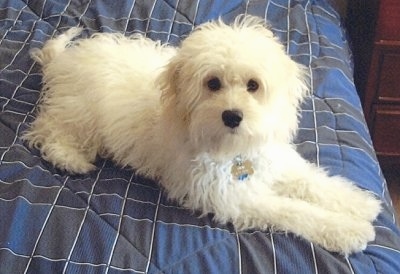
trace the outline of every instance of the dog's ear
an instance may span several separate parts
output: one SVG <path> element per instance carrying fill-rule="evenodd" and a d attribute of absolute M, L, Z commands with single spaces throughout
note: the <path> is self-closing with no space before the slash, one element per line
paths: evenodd
<path fill-rule="evenodd" d="M 189 111 L 187 108 L 187 102 L 182 97 L 179 93 L 182 93 L 180 89 L 181 85 L 180 81 L 182 77 L 181 75 L 182 71 L 181 70 L 183 66 L 183 62 L 178 53 L 169 62 L 163 69 L 158 78 L 156 82 L 161 91 L 161 104 L 164 109 L 170 114 L 178 117 L 182 122 L 187 123 L 189 119 Z M 187 86 L 190 83 L 186 83 Z"/>
<path fill-rule="evenodd" d="M 293 61 L 287 55 L 287 64 L 283 67 L 281 73 L 277 74 L 274 79 L 276 91 L 274 93 L 273 105 L 272 108 L 275 108 L 277 113 L 281 114 L 279 123 L 274 126 L 274 138 L 280 141 L 291 142 L 297 131 L 298 127 L 299 119 L 301 115 L 301 104 L 309 94 L 309 79 L 307 69 L 303 66 Z"/>
<path fill-rule="evenodd" d="M 181 67 L 181 63 L 178 58 L 172 58 L 168 64 L 163 68 L 163 70 L 158 77 L 157 82 L 158 87 L 161 89 L 161 100 L 162 104 L 167 105 L 172 104 L 176 104 L 177 96 L 178 82 L 177 84 L 178 79 L 178 75 Z"/>
<path fill-rule="evenodd" d="M 289 79 L 287 81 L 288 85 L 287 89 L 288 93 L 288 98 L 292 98 L 290 100 L 292 105 L 296 110 L 297 118 L 298 118 L 296 123 L 298 126 L 298 120 L 301 115 L 301 105 L 307 96 L 311 95 L 310 87 L 310 83 L 311 79 L 310 79 L 308 71 L 306 67 L 296 62 L 292 61 L 293 69 L 289 75 Z M 292 139 L 296 133 L 298 127 L 293 127 Z"/>
<path fill-rule="evenodd" d="M 290 65 L 287 66 L 286 75 L 286 79 L 285 79 L 287 86 L 288 98 L 292 98 L 294 104 L 298 107 L 300 103 L 304 100 L 306 96 L 310 95 L 310 91 L 309 87 L 310 85 L 309 81 L 310 81 L 308 73 L 306 67 L 300 64 L 290 60 Z"/>

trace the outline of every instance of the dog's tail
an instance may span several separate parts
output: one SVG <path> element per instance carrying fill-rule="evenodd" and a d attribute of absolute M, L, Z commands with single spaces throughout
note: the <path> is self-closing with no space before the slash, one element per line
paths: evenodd
<path fill-rule="evenodd" d="M 54 39 L 49 40 L 42 49 L 37 48 L 31 49 L 30 54 L 31 58 L 43 66 L 50 62 L 50 61 L 60 53 L 65 50 L 65 49 L 70 43 L 73 38 L 77 36 L 81 33 L 83 29 L 79 27 L 73 27 L 65 32 Z"/>

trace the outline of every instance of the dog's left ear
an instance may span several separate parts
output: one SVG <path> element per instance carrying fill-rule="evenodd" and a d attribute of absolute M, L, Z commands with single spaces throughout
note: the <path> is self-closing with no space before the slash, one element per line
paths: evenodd
<path fill-rule="evenodd" d="M 308 76 L 307 68 L 300 64 L 299 64 L 292 60 L 290 60 L 290 69 L 286 71 L 286 77 L 285 81 L 287 85 L 288 98 L 292 98 L 293 101 L 294 99 L 294 103 L 298 108 L 300 103 L 304 100 L 306 96 L 310 95 L 309 82 L 310 80 Z"/>

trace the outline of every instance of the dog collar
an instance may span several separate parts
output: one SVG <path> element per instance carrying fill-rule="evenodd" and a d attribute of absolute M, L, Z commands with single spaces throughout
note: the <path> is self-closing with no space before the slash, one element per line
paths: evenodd
<path fill-rule="evenodd" d="M 240 181 L 243 181 L 247 179 L 253 174 L 254 174 L 254 171 L 251 160 L 243 160 L 242 156 L 238 154 L 233 160 L 233 164 L 231 168 L 231 173 L 234 178 Z"/>

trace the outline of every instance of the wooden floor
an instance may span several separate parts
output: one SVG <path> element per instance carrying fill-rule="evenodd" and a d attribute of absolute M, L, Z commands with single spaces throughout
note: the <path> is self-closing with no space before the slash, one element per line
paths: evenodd
<path fill-rule="evenodd" d="M 400 221 L 400 171 L 398 168 L 397 170 L 393 170 L 385 172 L 384 173 L 385 177 L 387 181 L 390 194 L 393 202 L 393 206 L 394 206 L 397 213 L 397 220 Z"/>

